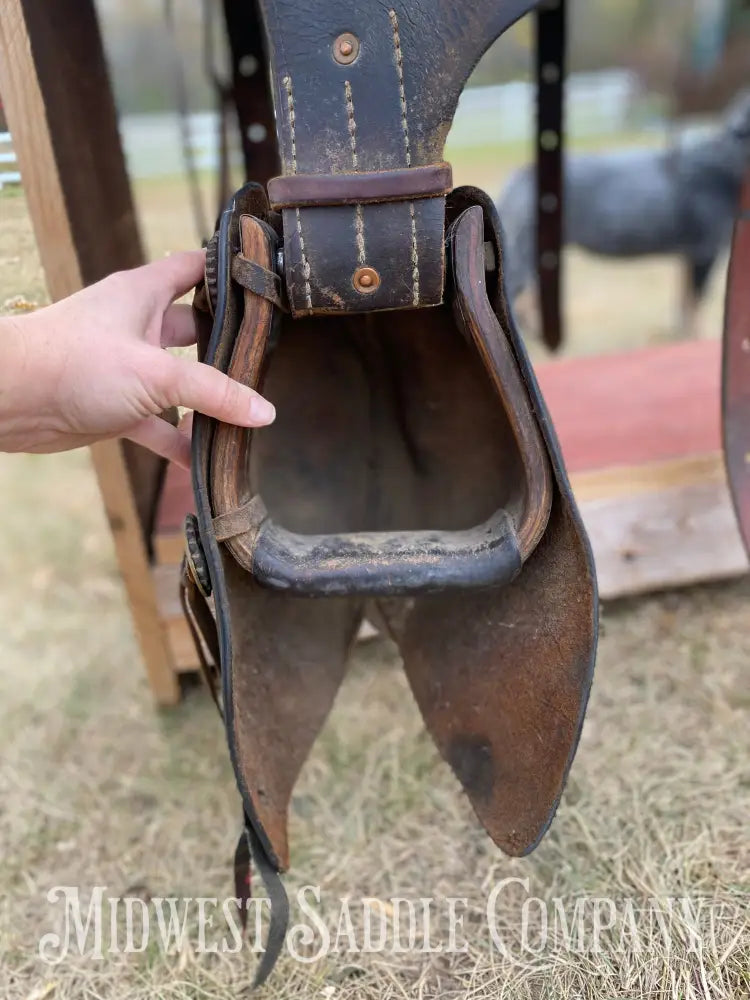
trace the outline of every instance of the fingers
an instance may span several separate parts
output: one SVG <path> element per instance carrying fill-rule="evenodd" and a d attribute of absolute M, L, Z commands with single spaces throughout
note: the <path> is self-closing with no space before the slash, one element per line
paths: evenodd
<path fill-rule="evenodd" d="M 144 294 L 152 294 L 156 301 L 165 305 L 185 294 L 202 279 L 205 267 L 205 250 L 196 250 L 176 253 L 136 269 L 138 282 L 142 285 Z"/>
<path fill-rule="evenodd" d="M 132 441 L 147 448 L 158 455 L 186 469 L 190 468 L 191 455 L 190 436 L 157 416 L 152 416 L 141 421 L 122 436 Z"/>
<path fill-rule="evenodd" d="M 227 423 L 245 427 L 259 427 L 272 423 L 275 418 L 275 407 L 257 392 L 231 379 L 223 373 L 205 364 L 163 353 L 162 362 L 166 367 L 167 389 L 170 402 L 199 412 Z"/>
<path fill-rule="evenodd" d="M 191 306 L 183 304 L 173 304 L 165 312 L 162 324 L 161 335 L 161 347 L 169 347 L 188 346 L 194 344 L 197 338 L 197 330 L 194 311 Z"/>

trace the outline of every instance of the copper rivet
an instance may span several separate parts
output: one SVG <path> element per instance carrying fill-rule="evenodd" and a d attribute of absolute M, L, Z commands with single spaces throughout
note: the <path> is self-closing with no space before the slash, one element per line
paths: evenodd
<path fill-rule="evenodd" d="M 359 54 L 360 43 L 357 37 L 353 33 L 345 32 L 336 38 L 333 44 L 333 52 L 334 58 L 339 64 L 348 65 L 355 61 Z"/>
<path fill-rule="evenodd" d="M 373 268 L 364 266 L 357 268 L 352 277 L 352 282 L 356 290 L 363 294 L 368 294 L 374 292 L 380 285 L 380 277 L 377 271 Z"/>

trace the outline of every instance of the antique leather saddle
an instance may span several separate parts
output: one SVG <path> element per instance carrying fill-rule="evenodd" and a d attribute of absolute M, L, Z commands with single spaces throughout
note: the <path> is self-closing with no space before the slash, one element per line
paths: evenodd
<path fill-rule="evenodd" d="M 265 29 L 282 172 L 266 186 L 248 184 L 230 200 L 207 251 L 206 280 L 195 305 L 207 322 L 201 359 L 263 392 L 278 408 L 275 425 L 252 433 L 196 415 L 193 437 L 193 481 L 197 514 L 188 517 L 183 600 L 223 722 L 242 799 L 245 829 L 236 860 L 241 898 L 250 854 L 263 877 L 273 906 L 267 944 L 256 982 L 268 975 L 284 940 L 288 908 L 279 876 L 289 865 L 287 814 L 294 783 L 337 694 L 363 615 L 393 637 L 426 726 L 494 842 L 514 857 L 533 851 L 552 820 L 574 755 L 591 685 L 597 633 L 597 595 L 592 559 L 547 410 L 504 297 L 500 224 L 489 196 L 471 187 L 454 189 L 441 153 L 461 89 L 483 50 L 534 3 L 524 0 L 365 3 L 311 0 L 303 12 L 288 0 L 264 0 L 259 6 Z M 561 37 L 559 4 L 546 5 L 544 38 Z M 555 187 L 560 148 L 546 141 L 549 164 L 540 174 Z M 559 110 L 560 70 L 542 61 Z"/>

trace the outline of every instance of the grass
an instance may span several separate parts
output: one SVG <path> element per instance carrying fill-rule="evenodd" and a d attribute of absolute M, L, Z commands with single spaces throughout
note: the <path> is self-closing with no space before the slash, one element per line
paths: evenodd
<path fill-rule="evenodd" d="M 750 996 L 750 777 L 748 579 L 606 605 L 595 687 L 579 753 L 556 823 L 538 851 L 526 861 L 509 860 L 491 846 L 425 734 L 392 646 L 382 640 L 358 646 L 346 683 L 296 789 L 291 818 L 293 869 L 286 882 L 291 893 L 307 883 L 321 885 L 323 914 L 335 923 L 341 897 L 465 897 L 464 954 L 341 954 L 304 966 L 286 957 L 264 994 L 270 997 L 375 1000 L 395 998 L 481 998 L 614 1000 L 618 998 L 738 998 Z M 198 954 L 193 946 L 168 955 L 152 945 L 143 955 L 110 954 L 100 961 L 70 957 L 57 967 L 46 966 L 36 954 L 40 936 L 54 929 L 58 910 L 45 897 L 55 885 L 107 886 L 109 895 L 231 896 L 230 859 L 238 827 L 238 803 L 219 721 L 211 701 L 197 690 L 170 714 L 156 711 L 142 670 L 105 520 L 86 452 L 56 456 L 0 456 L 4 586 L 0 590 L 3 631 L 0 685 L 0 996 L 11 1000 L 92 998 L 198 1000 L 247 995 L 254 957 Z M 608 266 L 570 254 L 572 351 L 582 354 L 668 338 L 676 268 L 670 261 Z M 542 933 L 542 912 L 574 914 L 576 899 L 613 898 L 622 914 L 629 899 L 639 915 L 640 949 L 616 927 L 605 934 L 602 949 L 568 950 L 559 926 L 549 926 L 545 953 L 518 963 L 491 946 L 484 913 L 492 886 L 511 875 L 529 879 L 529 895 L 547 903 L 527 905 L 531 943 Z M 43 282 L 21 194 L 0 195 L 0 304 L 15 295 L 43 302 Z M 139 204 L 151 255 L 193 244 L 179 183 L 137 184 Z M 692 948 L 689 922 L 678 912 L 669 941 L 645 920 L 683 896 L 701 909 L 701 949 Z M 525 892 L 516 886 L 497 901 L 496 923 L 517 957 Z M 719 278 L 701 319 L 709 328 L 719 315 Z M 481 160 L 478 179 L 493 189 L 489 160 Z M 595 922 L 591 907 L 584 915 L 588 942 Z"/>

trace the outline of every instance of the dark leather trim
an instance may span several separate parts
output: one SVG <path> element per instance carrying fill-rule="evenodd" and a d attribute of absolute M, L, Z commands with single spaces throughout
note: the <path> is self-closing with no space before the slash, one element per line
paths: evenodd
<path fill-rule="evenodd" d="M 750 430 L 750 171 L 744 182 L 734 230 L 727 283 L 723 348 L 722 393 L 722 425 L 725 462 L 735 513 L 746 550 L 750 553 Z"/>
<path fill-rule="evenodd" d="M 274 209 L 331 205 L 350 205 L 400 201 L 445 195 L 452 189 L 452 169 L 450 163 L 442 162 L 421 167 L 365 172 L 328 174 L 297 174 L 275 177 L 268 182 L 268 194 L 271 205 Z"/>
<path fill-rule="evenodd" d="M 233 689 L 233 652 L 231 626 L 228 615 L 229 599 L 222 559 L 213 530 L 213 514 L 210 501 L 210 458 L 216 421 L 196 412 L 193 425 L 191 474 L 201 541 L 207 563 L 216 614 L 216 626 L 221 663 L 221 695 L 230 756 L 245 812 L 252 824 L 254 831 L 271 867 L 280 871 L 281 862 L 257 816 L 237 759 Z M 221 216 L 217 246 L 217 295 L 214 321 L 207 349 L 202 361 L 223 371 L 227 369 L 235 337 L 224 336 L 226 329 L 234 329 L 235 324 L 227 315 L 228 310 L 240 308 L 238 298 L 241 290 L 231 282 L 231 256 L 239 250 L 239 219 L 243 213 L 262 216 L 267 212 L 265 193 L 259 185 L 250 183 L 237 192 Z"/>
<path fill-rule="evenodd" d="M 484 523 L 465 531 L 364 532 L 359 534 L 301 535 L 287 531 L 267 518 L 257 531 L 252 570 L 254 578 L 262 585 L 301 596 L 396 596 L 503 586 L 515 579 L 522 567 L 517 534 L 511 517 L 506 510 L 500 510 Z"/>

